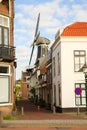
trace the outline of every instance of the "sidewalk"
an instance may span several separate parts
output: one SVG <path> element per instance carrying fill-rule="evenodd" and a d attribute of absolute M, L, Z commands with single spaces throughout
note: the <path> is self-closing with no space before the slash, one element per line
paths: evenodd
<path fill-rule="evenodd" d="M 43 127 L 41 126 L 48 127 L 62 127 L 60 126 L 65 127 L 71 127 L 72 126 L 83 127 L 83 126 L 87 128 L 87 120 L 83 120 L 79 119 L 80 120 L 71 119 L 73 120 L 65 119 L 67 120 L 63 119 L 65 120 L 14 120 L 10 121 L 6 120 L 8 121 L 4 120 L 3 123 L 3 124 L 8 126 L 11 127 L 27 127 L 25 126 L 30 127 L 30 126 L 35 127 Z"/>

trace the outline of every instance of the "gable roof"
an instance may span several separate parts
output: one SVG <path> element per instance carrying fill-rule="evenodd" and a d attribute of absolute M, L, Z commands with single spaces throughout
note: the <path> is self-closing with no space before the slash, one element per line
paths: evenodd
<path fill-rule="evenodd" d="M 62 33 L 61 36 L 87 36 L 87 22 L 76 22 L 66 27 Z"/>

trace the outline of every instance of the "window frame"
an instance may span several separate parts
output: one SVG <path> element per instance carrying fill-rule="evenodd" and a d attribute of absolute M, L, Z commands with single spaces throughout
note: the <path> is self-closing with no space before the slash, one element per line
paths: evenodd
<path fill-rule="evenodd" d="M 5 97 L 7 93 L 8 98 L 7 96 L 6 101 L 4 98 L 4 101 L 1 101 L 0 99 L 0 106 L 1 104 L 10 103 L 10 77 L 8 76 L 1 76 L 0 74 L 0 80 L 2 78 L 6 78 L 8 82 L 8 86 L 6 87 L 8 87 L 7 92 L 5 95 Z M 6 90 L 5 88 L 5 90 L 4 93 Z M 3 94 L 2 95 L 3 97 Z"/>
<path fill-rule="evenodd" d="M 1 29 L 0 34 L 1 37 L 0 40 L 1 38 L 0 43 L 1 44 L 8 46 L 9 44 L 9 17 L 8 17 L 1 15 L 0 16 L 0 31 Z M 5 24 L 5 18 L 7 20 Z M 7 32 L 5 34 L 5 29 Z M 7 37 L 7 38 L 6 39 L 6 37 Z M 7 41 L 6 42 L 6 40 L 7 40 Z"/>
<path fill-rule="evenodd" d="M 74 65 L 74 72 L 81 72 L 82 67 L 86 62 L 86 51 L 84 50 L 74 50 Z M 82 56 L 84 59 L 84 63 L 82 65 L 81 60 Z M 76 63 L 75 59 L 78 58 L 78 63 Z M 84 52 L 84 54 L 83 55 L 80 53 Z M 78 65 L 78 68 L 75 67 Z M 75 53 L 79 53 L 77 54 L 75 54 Z M 77 69 L 79 70 L 76 70 Z"/>
<path fill-rule="evenodd" d="M 9 28 L 9 17 L 3 16 L 5 15 L 0 15 L 1 21 L 0 26 L 7 27 Z M 7 21 L 7 25 L 5 24 L 4 19 L 8 20 Z"/>
<path fill-rule="evenodd" d="M 7 67 L 8 69 L 8 73 L 0 73 L 0 75 L 6 75 L 10 76 L 10 65 L 5 65 L 1 64 L 0 67 Z"/>

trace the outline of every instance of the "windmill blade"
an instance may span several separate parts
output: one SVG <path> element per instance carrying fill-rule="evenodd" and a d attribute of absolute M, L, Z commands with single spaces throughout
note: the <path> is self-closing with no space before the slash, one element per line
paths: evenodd
<path fill-rule="evenodd" d="M 32 45 L 33 45 L 30 58 L 29 64 L 30 66 L 33 54 L 35 43 L 38 38 L 40 34 L 41 33 L 38 33 L 39 24 L 40 18 L 40 14 L 39 12 L 38 17 L 36 27 L 35 31 L 34 40 Z"/>
<path fill-rule="evenodd" d="M 40 35 L 40 32 L 38 32 L 36 37 L 34 41 L 33 42 L 33 43 L 32 42 L 30 46 L 33 46 L 34 43 L 35 46 L 35 43 Z"/>
<path fill-rule="evenodd" d="M 34 48 L 34 43 L 32 49 L 32 50 L 29 62 L 29 66 L 30 64 L 32 59 Z"/>
<path fill-rule="evenodd" d="M 34 40 L 36 38 L 38 31 L 39 24 L 40 18 L 40 14 L 39 12 L 38 17 L 36 27 L 35 31 Z"/>
<path fill-rule="evenodd" d="M 36 34 L 36 38 L 35 43 L 40 35 L 40 32 L 38 32 L 37 36 Z"/>

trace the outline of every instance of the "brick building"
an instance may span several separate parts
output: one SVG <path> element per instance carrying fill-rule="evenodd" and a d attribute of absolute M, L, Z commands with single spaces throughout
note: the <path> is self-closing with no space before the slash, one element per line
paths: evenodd
<path fill-rule="evenodd" d="M 2 111 L 4 115 L 5 114 L 11 114 L 14 101 L 14 96 L 15 80 L 15 67 L 16 69 L 15 55 L 14 38 L 14 0 L 0 0 L 0 111 Z"/>
<path fill-rule="evenodd" d="M 26 100 L 27 98 L 28 100 L 29 88 L 29 74 L 26 70 L 26 72 L 22 71 L 22 75 L 21 79 L 22 83 L 22 99 Z"/>

